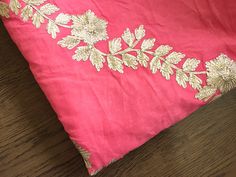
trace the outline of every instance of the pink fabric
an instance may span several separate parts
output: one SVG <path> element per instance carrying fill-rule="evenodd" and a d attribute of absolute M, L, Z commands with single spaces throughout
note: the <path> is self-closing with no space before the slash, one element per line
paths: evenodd
<path fill-rule="evenodd" d="M 57 41 L 71 32 L 67 29 L 61 29 L 56 40 L 52 39 L 45 29 L 46 23 L 40 29 L 36 29 L 31 22 L 23 22 L 19 15 L 14 15 L 8 20 L 3 20 L 9 33 L 28 62 L 31 70 L 40 86 L 50 102 L 71 139 L 91 153 L 90 161 L 93 167 L 88 170 L 91 174 L 109 164 L 112 160 L 121 158 L 125 154 L 141 145 L 164 129 L 169 127 L 189 115 L 205 103 L 195 98 L 196 91 L 189 86 L 185 89 L 179 86 L 174 77 L 167 81 L 160 73 L 152 74 L 150 70 L 141 67 L 136 70 L 125 68 L 123 74 L 110 70 L 106 64 L 98 73 L 90 62 L 78 62 L 71 59 L 75 50 L 67 50 L 57 45 Z M 133 30 L 142 23 L 146 27 L 146 38 L 156 37 L 156 45 L 165 44 L 173 46 L 175 51 L 183 52 L 188 57 L 194 57 L 201 60 L 203 64 L 199 66 L 200 70 L 205 70 L 204 62 L 213 59 L 221 53 L 225 53 L 232 58 L 236 58 L 236 5 L 235 0 L 197 0 L 120 0 L 72 0 L 68 1 L 52 0 L 50 2 L 60 7 L 60 12 L 71 14 L 81 14 L 90 9 L 99 17 L 108 21 L 108 34 L 110 39 L 121 36 L 127 27 Z M 103 51 L 108 51 L 107 42 L 101 41 L 96 44 Z"/>

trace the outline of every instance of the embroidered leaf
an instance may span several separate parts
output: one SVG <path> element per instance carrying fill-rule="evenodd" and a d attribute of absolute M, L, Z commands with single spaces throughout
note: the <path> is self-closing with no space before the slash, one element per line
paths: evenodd
<path fill-rule="evenodd" d="M 166 63 L 163 63 L 163 64 L 160 71 L 161 71 L 162 75 L 168 80 L 170 80 L 170 75 L 173 75 L 174 73 L 170 65 Z"/>
<path fill-rule="evenodd" d="M 159 56 L 163 56 L 168 54 L 173 48 L 168 45 L 160 45 L 155 51 L 155 55 Z"/>
<path fill-rule="evenodd" d="M 193 87 L 191 88 L 197 89 L 201 89 L 202 80 L 194 74 L 192 73 L 190 73 L 189 82 L 189 84 Z"/>
<path fill-rule="evenodd" d="M 155 51 L 155 56 L 162 57 L 168 54 L 173 48 L 168 45 L 162 45 L 158 47 Z"/>
<path fill-rule="evenodd" d="M 61 47 L 65 47 L 69 49 L 72 49 L 77 46 L 80 42 L 80 41 L 76 36 L 72 36 L 68 35 L 69 36 L 64 37 L 62 40 L 58 41 L 58 43 Z"/>
<path fill-rule="evenodd" d="M 117 39 L 113 39 L 112 41 L 109 41 L 109 49 L 112 54 L 113 54 L 121 50 L 121 38 L 115 38 Z"/>
<path fill-rule="evenodd" d="M 47 28 L 48 33 L 51 34 L 52 38 L 55 39 L 58 32 L 59 34 L 60 31 L 58 27 L 54 22 L 50 20 L 48 23 Z"/>
<path fill-rule="evenodd" d="M 75 56 L 74 54 L 72 58 L 75 60 L 80 61 L 82 61 L 80 60 L 84 61 L 88 60 L 90 54 L 90 50 L 88 46 L 81 46 L 80 48 L 79 46 L 75 52 Z"/>
<path fill-rule="evenodd" d="M 185 55 L 179 52 L 173 52 L 167 56 L 166 59 L 167 61 L 173 64 L 178 64 L 181 60 L 181 59 L 185 57 Z"/>
<path fill-rule="evenodd" d="M 187 72 L 195 71 L 198 66 L 200 62 L 201 61 L 194 58 L 190 59 L 191 58 L 187 59 L 183 65 L 183 70 Z"/>
<path fill-rule="evenodd" d="M 19 10 L 21 6 L 18 0 L 10 0 L 9 7 L 13 13 L 14 12 L 17 16 L 19 12 Z"/>
<path fill-rule="evenodd" d="M 32 21 L 33 19 L 33 23 L 36 27 L 37 28 L 38 28 L 42 25 L 40 24 L 44 22 L 44 17 L 38 13 L 36 12 L 33 16 Z"/>
<path fill-rule="evenodd" d="M 141 47 L 142 51 L 144 51 L 152 49 L 154 45 L 155 41 L 155 39 L 153 38 L 151 39 L 145 39 L 142 44 Z"/>
<path fill-rule="evenodd" d="M 33 8 L 31 6 L 27 5 L 22 9 L 21 16 L 23 20 L 24 21 L 28 21 L 30 17 L 31 18 L 33 15 Z"/>
<path fill-rule="evenodd" d="M 97 71 L 101 71 L 99 70 L 103 67 L 103 63 L 105 62 L 105 60 L 103 56 L 99 50 L 95 49 L 93 49 L 90 56 L 90 60 L 92 64 L 92 65 L 96 67 Z"/>
<path fill-rule="evenodd" d="M 148 65 L 149 57 L 145 54 L 143 54 L 145 53 L 139 50 L 137 53 L 138 53 L 137 58 L 137 59 L 141 66 L 147 67 Z"/>
<path fill-rule="evenodd" d="M 154 57 L 150 63 L 150 68 L 153 74 L 155 74 L 159 68 L 160 70 L 162 66 L 161 67 L 161 62 L 159 58 L 158 57 Z"/>
<path fill-rule="evenodd" d="M 71 20 L 71 16 L 67 14 L 61 13 L 56 17 L 56 18 L 55 22 L 61 24 L 66 24 Z"/>
<path fill-rule="evenodd" d="M 217 89 L 209 86 L 204 86 L 200 91 L 199 89 L 199 93 L 198 93 L 194 96 L 198 99 L 206 101 L 212 97 L 215 93 Z"/>
<path fill-rule="evenodd" d="M 4 3 L 5 2 L 0 2 L 0 16 L 2 16 L 8 18 L 9 18 L 9 8 L 8 4 Z"/>
<path fill-rule="evenodd" d="M 188 87 L 187 86 L 188 76 L 182 71 L 181 70 L 177 70 L 176 73 L 176 80 L 178 84 L 184 88 Z"/>
<path fill-rule="evenodd" d="M 46 4 L 40 8 L 40 12 L 41 12 L 47 15 L 50 15 L 54 13 L 59 10 L 59 8 L 52 4 L 48 3 Z"/>
<path fill-rule="evenodd" d="M 128 28 L 127 28 L 122 36 L 122 38 L 126 43 L 129 47 L 132 47 L 133 43 L 134 43 L 135 37 L 133 33 L 132 34 Z"/>
<path fill-rule="evenodd" d="M 44 3 L 46 0 L 23 0 L 24 2 L 30 4 L 38 6 Z"/>
<path fill-rule="evenodd" d="M 122 66 L 123 62 L 121 59 L 120 59 L 114 56 L 110 55 L 108 55 L 107 59 L 108 63 L 108 67 L 113 70 L 116 71 L 120 71 L 118 72 L 123 73 L 123 64 Z"/>
<path fill-rule="evenodd" d="M 137 40 L 141 40 L 145 35 L 145 30 L 143 25 L 141 25 L 136 29 L 135 30 L 135 36 Z"/>
<path fill-rule="evenodd" d="M 134 55 L 127 54 L 123 54 L 122 56 L 124 64 L 129 67 L 134 68 L 132 69 L 137 69 L 138 62 L 137 61 L 136 57 L 132 56 Z"/>

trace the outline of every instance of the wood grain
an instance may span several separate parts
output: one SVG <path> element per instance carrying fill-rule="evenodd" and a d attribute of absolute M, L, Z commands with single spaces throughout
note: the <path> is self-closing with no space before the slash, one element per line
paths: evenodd
<path fill-rule="evenodd" d="M 1 22 L 0 25 L 0 177 L 89 177 L 81 157 L 67 136 L 45 97 L 39 87 L 36 83 L 28 67 L 28 65 L 8 35 Z M 174 126 L 164 131 L 154 138 L 139 148 L 133 151 L 120 160 L 114 163 L 95 176 L 98 177 L 209 177 L 236 177 L 236 89 L 199 110 Z"/>

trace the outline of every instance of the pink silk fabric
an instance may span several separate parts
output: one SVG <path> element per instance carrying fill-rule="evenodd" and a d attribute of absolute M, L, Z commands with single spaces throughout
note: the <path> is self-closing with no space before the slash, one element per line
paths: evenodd
<path fill-rule="evenodd" d="M 57 44 L 58 40 L 69 34 L 70 30 L 62 27 L 56 39 L 52 39 L 46 30 L 46 24 L 42 24 L 41 28 L 37 29 L 32 25 L 32 21 L 23 22 L 20 15 L 16 16 L 12 12 L 10 19 L 3 18 L 4 24 L 12 38 L 26 59 L 35 78 L 50 102 L 65 130 L 73 141 L 88 151 L 90 155 L 91 168 L 87 169 L 91 175 L 114 160 L 119 159 L 132 150 L 138 147 L 160 132 L 186 117 L 206 103 L 195 98 L 196 91 L 189 86 L 185 89 L 179 86 L 174 77 L 167 81 L 159 72 L 153 75 L 149 69 L 139 67 L 136 71 L 126 67 L 123 74 L 110 70 L 106 63 L 99 73 L 89 62 L 78 62 L 70 58 L 74 55 L 75 50 L 69 50 L 61 47 Z M 146 30 L 146 38 L 157 38 L 156 45 L 167 44 L 173 47 L 175 51 L 182 52 L 188 57 L 192 57 L 202 60 L 198 70 L 206 70 L 204 62 L 214 59 L 221 53 L 226 53 L 231 59 L 236 59 L 236 0 L 125 0 L 72 0 L 68 1 L 56 0 L 49 0 L 49 2 L 58 6 L 61 13 L 80 15 L 90 9 L 100 18 L 108 22 L 107 28 L 109 39 L 120 37 L 126 28 L 133 30 L 142 24 Z M 107 41 L 99 41 L 96 45 L 103 51 L 108 51 Z M 201 79 L 206 80 L 205 75 Z"/>

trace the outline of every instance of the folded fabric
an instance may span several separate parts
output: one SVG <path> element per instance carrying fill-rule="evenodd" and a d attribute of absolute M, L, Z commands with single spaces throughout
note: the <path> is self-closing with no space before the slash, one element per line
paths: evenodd
<path fill-rule="evenodd" d="M 10 35 L 26 59 L 33 74 L 58 116 L 68 134 L 82 155 L 90 174 L 93 175 L 112 162 L 119 159 L 130 151 L 141 145 L 164 129 L 169 127 L 187 116 L 203 105 L 224 93 L 236 87 L 236 24 L 236 5 L 235 0 L 216 0 L 212 1 L 178 0 L 89 0 L 85 1 L 79 0 L 62 1 L 58 0 L 5 0 L 0 2 L 0 14 Z"/>

